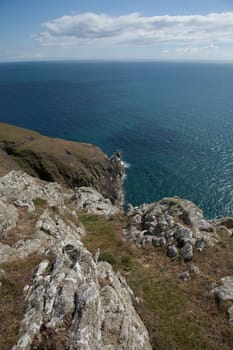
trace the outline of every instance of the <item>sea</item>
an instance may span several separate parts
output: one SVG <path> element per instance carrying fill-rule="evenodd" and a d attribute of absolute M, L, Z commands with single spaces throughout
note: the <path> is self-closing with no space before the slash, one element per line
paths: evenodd
<path fill-rule="evenodd" d="M 100 147 L 110 156 L 116 150 L 120 151 L 126 166 L 126 175 L 124 183 L 124 191 L 125 203 L 136 205 L 152 202 L 168 196 L 179 196 L 192 201 L 201 208 L 208 218 L 215 218 L 223 216 L 233 216 L 233 65 L 220 63 L 132 62 L 84 61 L 86 62 L 66 61 L 62 62 L 44 62 L 0 63 L 0 121 L 35 130 L 48 136 L 95 144 Z"/>

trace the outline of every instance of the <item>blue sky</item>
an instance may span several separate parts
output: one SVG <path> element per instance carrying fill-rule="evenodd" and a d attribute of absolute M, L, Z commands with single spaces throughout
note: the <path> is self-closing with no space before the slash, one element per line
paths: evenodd
<path fill-rule="evenodd" d="M 48 60 L 55 59 L 124 59 L 177 60 L 228 60 L 233 61 L 233 0 L 207 0 L 203 1 L 175 0 L 123 0 L 39 0 L 0 0 L 0 61 Z"/>

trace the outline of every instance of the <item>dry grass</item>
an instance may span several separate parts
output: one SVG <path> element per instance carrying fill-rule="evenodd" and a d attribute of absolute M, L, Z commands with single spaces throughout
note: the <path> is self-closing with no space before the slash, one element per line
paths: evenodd
<path fill-rule="evenodd" d="M 142 249 L 122 240 L 121 229 L 127 219 L 123 215 L 108 221 L 102 217 L 81 215 L 80 219 L 83 223 L 88 233 L 84 241 L 85 245 L 94 253 L 100 247 L 102 259 L 112 262 L 115 269 L 120 271 L 126 278 L 130 286 L 134 291 L 139 301 L 135 306 L 145 323 L 149 331 L 153 348 L 157 350 L 185 350 L 189 349 L 194 350 L 206 349 L 211 350 L 229 350 L 233 348 L 233 331 L 232 326 L 228 324 L 225 310 L 220 309 L 210 295 L 211 283 L 224 276 L 233 274 L 233 238 L 222 236 L 222 243 L 214 247 L 205 249 L 202 253 L 196 254 L 193 262 L 199 266 L 202 275 L 194 277 L 190 282 L 183 282 L 178 278 L 179 274 L 187 270 L 187 266 L 179 259 L 172 260 L 167 257 L 164 250 L 147 247 Z"/>
<path fill-rule="evenodd" d="M 1 144 L 0 146 L 0 176 L 4 176 L 5 175 L 12 170 L 20 170 L 20 169 L 17 163 L 9 156 L 2 150 L 1 149 Z"/>
<path fill-rule="evenodd" d="M 0 266 L 6 273 L 6 279 L 2 282 L 2 286 L 0 288 L 0 320 L 1 318 L 0 327 L 0 350 L 9 350 L 14 345 L 18 338 L 19 327 L 25 311 L 23 289 L 25 285 L 29 283 L 32 277 L 32 273 L 34 269 L 41 261 L 43 257 L 35 255 L 32 255 L 25 259 L 20 259 L 6 263 L 0 265 Z"/>
<path fill-rule="evenodd" d="M 21 240 L 29 239 L 33 238 L 35 226 L 37 221 L 39 217 L 43 212 L 47 206 L 47 202 L 44 200 L 40 198 L 35 198 L 34 203 L 36 208 L 35 212 L 30 213 L 27 208 L 18 208 L 19 216 L 18 223 L 17 221 L 17 226 L 8 231 L 5 238 L 0 241 L 5 244 L 12 245 Z"/>

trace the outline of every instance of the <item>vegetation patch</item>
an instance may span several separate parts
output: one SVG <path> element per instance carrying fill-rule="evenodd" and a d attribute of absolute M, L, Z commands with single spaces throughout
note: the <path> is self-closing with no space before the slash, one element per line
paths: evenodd
<path fill-rule="evenodd" d="M 40 208 L 45 209 L 47 205 L 47 201 L 42 198 L 38 197 L 34 199 L 33 202 L 35 206 Z"/>
<path fill-rule="evenodd" d="M 8 231 L 5 238 L 1 240 L 2 243 L 7 244 L 11 246 L 20 240 L 25 239 L 29 239 L 33 237 L 36 224 L 37 220 L 44 210 L 45 206 L 36 206 L 36 211 L 31 213 L 30 212 L 29 213 L 27 208 L 18 208 L 19 215 L 19 219 L 17 223 L 17 226 Z"/>
<path fill-rule="evenodd" d="M 15 261 L 0 264 L 0 268 L 4 270 L 6 274 L 6 278 L 2 281 L 2 285 L 0 288 L 0 338 L 1 350 L 7 350 L 11 349 L 13 345 L 17 342 L 20 325 L 20 323 L 23 318 L 25 312 L 24 295 L 23 288 L 31 281 L 34 268 L 39 264 L 44 257 L 35 255 L 31 255 L 25 259 L 18 259 Z"/>
<path fill-rule="evenodd" d="M 111 262 L 115 270 L 119 270 L 126 278 L 136 297 L 134 303 L 149 332 L 153 349 L 168 350 L 185 350 L 189 349 L 196 350 L 204 349 L 211 350 L 223 349 L 228 350 L 232 349 L 233 339 L 232 326 L 228 324 L 226 313 L 217 306 L 213 298 L 209 295 L 212 283 L 224 276 L 233 274 L 232 262 L 233 239 L 224 235 L 221 239 L 221 244 L 206 249 L 201 253 L 195 255 L 193 261 L 200 269 L 201 274 L 192 278 L 190 282 L 183 282 L 178 275 L 187 270 L 187 265 L 180 259 L 171 259 L 167 257 L 163 248 L 157 249 L 150 246 L 142 248 L 137 247 L 131 243 L 124 240 L 122 236 L 122 228 L 127 222 L 127 218 L 123 214 L 116 216 L 111 220 L 98 216 L 81 214 L 79 218 L 86 228 L 87 234 L 83 242 L 94 255 L 98 247 L 100 251 L 100 259 Z"/>

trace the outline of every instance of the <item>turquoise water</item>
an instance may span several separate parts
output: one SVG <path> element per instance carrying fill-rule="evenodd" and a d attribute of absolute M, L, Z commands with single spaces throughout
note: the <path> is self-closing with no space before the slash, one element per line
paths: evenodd
<path fill-rule="evenodd" d="M 233 65 L 211 64 L 132 62 L 47 62 L 43 63 L 20 63 L 0 64 L 0 120 L 20 126 L 33 129 L 47 135 L 96 144 L 110 155 L 117 149 L 122 151 L 123 159 L 132 165 L 127 170 L 127 177 L 124 185 L 125 201 L 136 205 L 157 200 L 163 197 L 176 195 L 192 200 L 204 210 L 205 215 L 212 218 L 227 215 L 233 215 Z"/>

